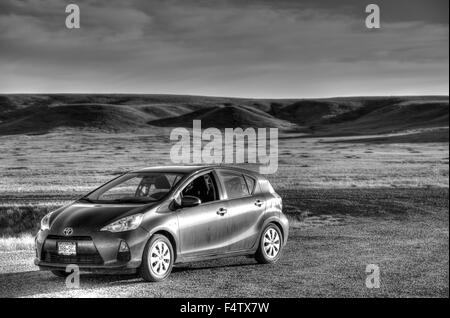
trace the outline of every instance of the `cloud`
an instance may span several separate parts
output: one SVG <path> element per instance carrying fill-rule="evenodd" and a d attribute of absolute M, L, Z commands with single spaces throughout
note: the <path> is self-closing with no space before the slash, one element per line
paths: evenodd
<path fill-rule="evenodd" d="M 336 80 L 345 94 L 380 92 L 392 93 L 417 89 L 417 93 L 448 92 L 448 24 L 442 24 L 442 17 L 437 18 L 430 14 L 419 20 L 414 13 L 409 20 L 401 10 L 395 10 L 399 20 L 390 19 L 383 21 L 381 30 L 367 30 L 364 26 L 364 13 L 356 14 L 354 2 L 346 0 L 339 5 L 326 1 L 318 5 L 310 1 L 193 1 L 188 0 L 152 1 L 76 1 L 81 10 L 81 30 L 69 30 L 64 27 L 65 16 L 63 3 L 55 0 L 6 1 L 0 5 L 0 44 L 2 48 L 0 55 L 0 86 L 5 91 L 159 92 L 278 97 L 311 94 L 326 95 L 335 94 Z M 354 82 L 365 83 L 364 90 Z"/>

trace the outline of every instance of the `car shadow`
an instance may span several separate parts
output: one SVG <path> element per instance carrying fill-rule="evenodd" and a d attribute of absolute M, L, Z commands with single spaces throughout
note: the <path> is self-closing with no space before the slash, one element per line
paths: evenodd
<path fill-rule="evenodd" d="M 22 271 L 24 272 L 6 273 L 0 273 L 0 298 L 25 297 L 50 297 L 55 294 L 68 292 L 72 290 L 66 286 L 66 278 L 57 277 L 48 271 Z M 91 292 L 95 293 L 95 289 L 110 286 L 123 286 L 147 284 L 138 274 L 111 274 L 89 273 L 82 272 L 80 278 L 81 286 L 81 290 L 87 289 Z M 224 269 L 230 268 L 260 266 L 252 259 L 240 258 L 242 259 L 218 260 L 180 264 L 174 266 L 172 272 L 173 278 L 176 279 L 177 275 L 183 273 L 189 275 L 189 272 L 205 270 Z M 88 291 L 85 295 L 89 296 Z M 170 279 L 167 283 L 170 283 Z"/>
<path fill-rule="evenodd" d="M 53 294 L 61 292 L 65 292 L 71 290 L 65 285 L 66 278 L 57 277 L 48 271 L 24 271 L 26 272 L 4 273 L 0 274 L 0 297 L 5 298 L 22 297 L 39 296 L 46 297 L 47 294 Z M 108 285 L 116 283 L 125 282 L 132 280 L 138 281 L 140 279 L 136 274 L 122 275 L 117 275 L 82 273 L 80 280 L 84 288 L 99 287 L 103 285 Z"/>
<path fill-rule="evenodd" d="M 201 270 L 205 270 L 221 268 L 245 267 L 250 266 L 259 266 L 260 264 L 253 260 L 247 260 L 249 261 L 242 260 L 241 262 L 237 263 L 234 262 L 225 264 L 221 263 L 217 263 L 218 261 L 205 262 L 180 264 L 175 266 L 174 266 L 172 271 L 173 273 L 180 272 L 194 271 Z M 212 262 L 217 262 L 215 263 L 210 263 Z"/>

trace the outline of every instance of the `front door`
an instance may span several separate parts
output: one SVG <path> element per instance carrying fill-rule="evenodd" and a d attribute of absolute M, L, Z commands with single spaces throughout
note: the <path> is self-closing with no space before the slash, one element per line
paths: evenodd
<path fill-rule="evenodd" d="M 190 182 L 181 192 L 181 196 L 194 196 L 200 199 L 202 203 L 198 206 L 186 208 L 182 208 L 178 211 L 178 215 L 180 242 L 180 249 L 183 257 L 192 258 L 199 256 L 215 255 L 225 251 L 227 244 L 227 239 L 228 217 L 225 203 L 220 200 L 220 194 L 214 174 L 210 172 L 197 177 Z"/>

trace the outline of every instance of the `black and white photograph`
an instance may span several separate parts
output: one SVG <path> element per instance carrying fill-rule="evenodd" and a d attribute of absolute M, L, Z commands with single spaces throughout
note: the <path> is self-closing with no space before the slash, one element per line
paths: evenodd
<path fill-rule="evenodd" d="M 449 1 L 443 0 L 88 0 L 0 0 L 0 298 L 158 298 L 154 304 L 168 307 L 172 313 L 198 313 L 205 315 L 279 312 L 284 301 L 319 298 L 449 298 Z"/>

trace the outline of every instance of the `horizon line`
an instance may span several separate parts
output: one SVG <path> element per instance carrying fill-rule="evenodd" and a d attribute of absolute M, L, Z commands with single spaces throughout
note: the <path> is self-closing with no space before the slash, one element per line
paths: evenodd
<path fill-rule="evenodd" d="M 5 95 L 137 95 L 151 95 L 155 96 L 157 95 L 176 96 L 199 97 L 219 98 L 240 99 L 247 99 L 254 100 L 252 99 L 263 100 L 277 100 L 310 99 L 325 99 L 348 98 L 359 98 L 392 97 L 449 97 L 449 93 L 445 94 L 390 94 L 383 95 L 379 94 L 373 95 L 348 95 L 315 97 L 250 97 L 230 96 L 210 95 L 188 94 L 164 93 L 127 93 L 119 92 L 121 93 L 101 92 L 97 93 L 83 92 L 54 92 L 32 93 L 27 92 L 13 93 L 7 92 L 9 93 L 0 92 L 0 96 Z"/>

